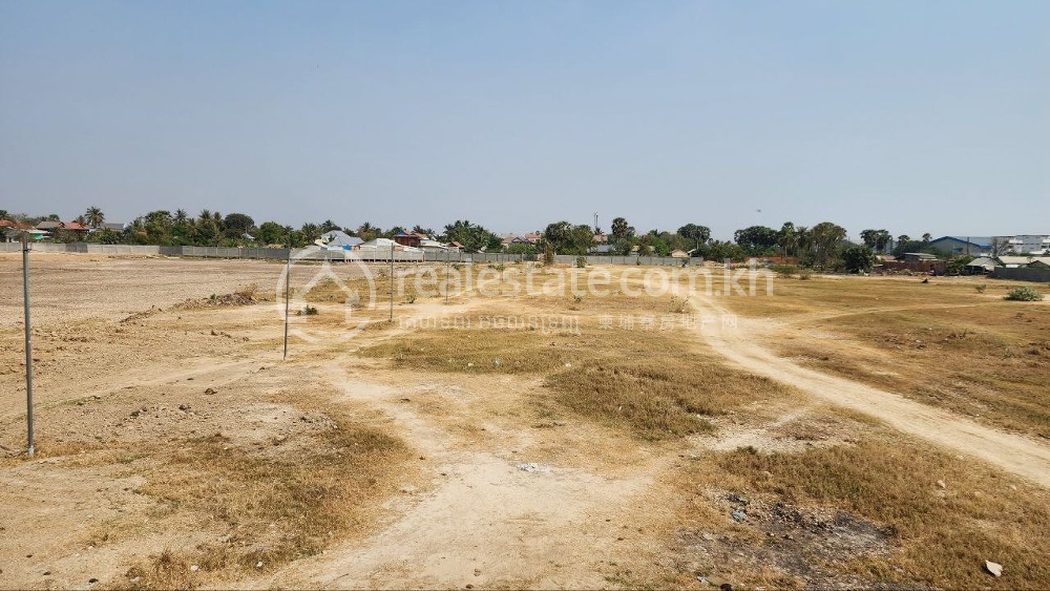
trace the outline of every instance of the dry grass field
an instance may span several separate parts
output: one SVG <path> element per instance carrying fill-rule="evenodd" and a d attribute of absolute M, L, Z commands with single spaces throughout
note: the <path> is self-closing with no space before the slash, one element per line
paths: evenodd
<path fill-rule="evenodd" d="M 772 295 L 722 297 L 665 293 L 494 295 L 404 293 L 396 297 L 389 323 L 388 283 L 448 269 L 373 268 L 375 296 L 358 268 L 337 266 L 296 303 L 289 359 L 282 361 L 281 264 L 33 254 L 36 453 L 26 457 L 19 256 L 0 257 L 0 475 L 0 588 L 636 588 L 940 588 L 1050 588 L 1050 340 L 1050 302 L 1003 302 L 1006 284 L 965 279 L 777 278 Z M 493 287 L 512 287 L 504 273 L 479 268 L 456 270 Z M 521 268 L 522 273 L 557 282 L 577 270 Z M 299 264 L 292 275 L 294 292 L 307 286 L 315 267 Z M 1004 565 L 1001 577 L 986 572 L 986 559 Z M 624 280 L 634 289 L 648 286 L 638 273 Z M 734 323 L 703 322 L 733 314 Z"/>

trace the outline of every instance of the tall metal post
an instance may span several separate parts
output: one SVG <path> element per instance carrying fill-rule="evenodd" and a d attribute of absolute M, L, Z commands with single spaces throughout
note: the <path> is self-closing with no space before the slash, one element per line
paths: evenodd
<path fill-rule="evenodd" d="M 449 293 L 450 263 L 450 259 L 446 251 L 446 273 L 444 290 L 445 292 L 445 303 L 447 306 Z"/>
<path fill-rule="evenodd" d="M 28 233 L 23 232 L 21 238 L 23 258 L 24 310 L 24 322 L 26 366 L 27 412 L 27 434 L 28 456 L 32 457 L 34 453 L 33 412 L 32 367 L 32 352 L 30 314 L 28 262 L 29 245 L 28 240 Z"/>
<path fill-rule="evenodd" d="M 284 345 L 283 360 L 287 359 L 288 345 L 289 321 L 290 291 L 290 286 L 291 252 L 291 248 L 289 248 L 288 259 L 287 258 L 285 279 L 286 283 L 285 299 L 284 330 Z"/>
<path fill-rule="evenodd" d="M 390 304 L 390 315 L 389 319 L 391 323 L 393 319 L 393 311 L 394 305 L 393 301 L 394 295 L 394 244 L 392 241 L 390 251 L 390 286 L 389 290 Z"/>

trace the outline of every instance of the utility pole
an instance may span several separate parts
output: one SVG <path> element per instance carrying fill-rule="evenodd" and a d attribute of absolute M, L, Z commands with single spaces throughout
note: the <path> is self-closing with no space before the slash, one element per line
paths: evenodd
<path fill-rule="evenodd" d="M 34 453 L 33 414 L 32 371 L 32 352 L 30 314 L 29 287 L 28 258 L 29 249 L 28 232 L 23 232 L 21 238 L 23 258 L 24 312 L 24 332 L 26 363 L 27 414 L 27 442 L 28 456 L 32 457 Z"/>

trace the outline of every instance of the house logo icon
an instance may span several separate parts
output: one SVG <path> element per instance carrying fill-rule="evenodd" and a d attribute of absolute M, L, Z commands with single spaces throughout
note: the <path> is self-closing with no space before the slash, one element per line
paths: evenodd
<path fill-rule="evenodd" d="M 346 251 L 308 248 L 294 254 L 279 276 L 275 292 L 275 307 L 282 322 L 288 321 L 290 334 L 312 343 L 338 343 L 350 340 L 366 327 L 370 320 L 360 314 L 360 310 L 374 310 L 376 299 L 375 281 L 370 269 L 363 262 Z M 307 294 L 316 289 L 323 290 L 326 294 L 324 299 L 333 301 L 307 302 Z M 363 298 L 360 290 L 347 286 L 347 281 L 358 284 L 362 279 L 366 282 L 368 298 Z M 301 287 L 297 287 L 303 277 L 309 278 Z M 310 313 L 311 308 L 317 310 L 316 316 Z M 287 305 L 284 298 L 287 292 L 288 296 Z"/>

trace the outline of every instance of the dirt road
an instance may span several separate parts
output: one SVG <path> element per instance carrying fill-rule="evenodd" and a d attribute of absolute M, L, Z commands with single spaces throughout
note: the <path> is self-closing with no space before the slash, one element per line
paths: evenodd
<path fill-rule="evenodd" d="M 881 390 L 798 366 L 791 361 L 777 356 L 756 343 L 756 336 L 775 330 L 773 322 L 760 319 L 737 318 L 737 328 L 721 330 L 699 329 L 703 336 L 713 349 L 749 371 L 794 386 L 823 400 L 879 419 L 903 432 L 923 438 L 950 449 L 979 458 L 1050 489 L 1050 447 L 1028 438 L 1003 432 L 980 425 L 950 412 L 912 401 L 898 394 Z M 724 315 L 732 315 L 715 297 L 696 294 L 703 311 Z"/>

